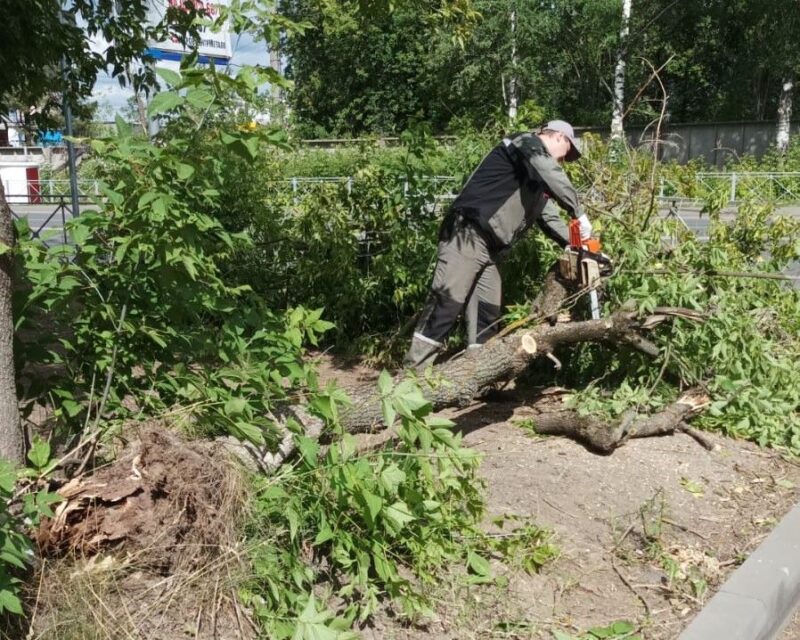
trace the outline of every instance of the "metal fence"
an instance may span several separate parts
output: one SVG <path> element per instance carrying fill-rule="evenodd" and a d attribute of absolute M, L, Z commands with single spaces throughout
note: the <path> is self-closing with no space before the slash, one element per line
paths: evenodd
<path fill-rule="evenodd" d="M 62 196 L 69 197 L 71 192 L 69 180 L 39 180 L 34 186 L 33 190 L 39 195 L 45 198 L 58 197 Z M 100 195 L 99 182 L 96 180 L 77 180 L 79 194 L 84 198 L 92 195 L 96 196 Z"/>
<path fill-rule="evenodd" d="M 66 223 L 74 217 L 71 197 L 68 193 L 57 195 L 41 195 L 40 199 L 34 203 L 19 204 L 20 200 L 10 201 L 10 206 L 13 218 L 17 220 L 26 220 L 30 228 L 32 237 L 41 240 L 46 246 L 50 247 L 58 245 L 69 244 L 70 240 L 67 232 Z M 78 204 L 87 204 L 92 201 L 88 198 L 81 196 Z M 9 200 L 14 194 L 9 194 Z"/>
<path fill-rule="evenodd" d="M 724 198 L 725 202 L 734 205 L 743 200 L 755 200 L 783 204 L 800 203 L 800 172 L 733 172 L 698 172 L 692 182 L 687 183 L 665 177 L 661 178 L 659 189 L 659 198 L 663 200 L 682 199 L 702 200 L 712 197 Z"/>
<path fill-rule="evenodd" d="M 800 172 L 697 172 L 689 182 L 667 177 L 660 178 L 658 198 L 666 204 L 675 200 L 702 200 L 716 196 L 725 199 L 726 203 L 733 205 L 747 199 L 784 204 L 800 203 Z M 289 187 L 293 194 L 299 195 L 312 190 L 315 185 L 326 184 L 337 184 L 344 185 L 347 193 L 352 193 L 354 184 L 360 178 L 351 176 L 330 176 L 328 177 L 293 177 L 271 182 L 272 185 Z M 435 199 L 445 201 L 453 199 L 461 184 L 459 178 L 452 176 L 431 176 L 424 179 L 423 184 L 428 191 L 432 187 L 441 187 L 441 192 L 436 195 Z M 404 196 L 413 195 L 413 188 L 406 179 L 402 184 Z"/>
<path fill-rule="evenodd" d="M 734 207 L 745 198 L 785 205 L 800 203 L 800 172 L 704 172 L 695 174 L 688 182 L 662 177 L 658 195 L 662 210 L 681 220 L 702 236 L 704 231 L 695 219 L 702 201 L 710 197 L 719 197 L 728 205 Z M 30 194 L 6 194 L 15 218 L 27 218 L 33 235 L 51 245 L 70 242 L 65 226 L 73 216 L 68 180 L 46 180 L 40 182 L 35 199 L 31 199 Z M 430 176 L 419 182 L 401 181 L 403 195 L 408 198 L 421 197 L 430 199 L 425 207 L 430 215 L 437 215 L 439 207 L 445 207 L 454 197 L 461 185 L 460 178 L 453 176 Z M 298 202 L 306 195 L 312 194 L 322 185 L 334 185 L 349 194 L 358 188 L 359 182 L 368 179 L 356 176 L 322 176 L 302 177 L 298 176 L 269 182 L 273 189 L 286 194 L 290 201 Z M 78 183 L 80 191 L 79 204 L 84 205 L 103 199 L 98 181 L 84 180 Z"/>

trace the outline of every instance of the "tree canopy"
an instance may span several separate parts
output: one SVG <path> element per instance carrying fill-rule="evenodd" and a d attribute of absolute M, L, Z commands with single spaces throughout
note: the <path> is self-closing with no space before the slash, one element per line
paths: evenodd
<path fill-rule="evenodd" d="M 463 37 L 454 37 L 452 31 L 438 29 L 418 3 L 407 3 L 377 19 L 358 10 L 354 3 L 282 0 L 279 10 L 296 20 L 307 20 L 313 27 L 287 45 L 289 73 L 297 85 L 291 99 L 302 135 L 333 135 L 386 134 L 404 129 L 412 119 L 427 119 L 439 133 L 455 129 L 460 122 L 480 126 L 503 120 L 508 101 L 507 86 L 511 75 L 515 74 L 523 118 L 528 114 L 565 117 L 580 125 L 607 125 L 610 116 L 614 63 L 619 44 L 620 0 L 559 0 L 530 2 L 474 0 L 477 15 Z M 627 119 L 645 124 L 661 112 L 663 93 L 658 83 L 650 81 L 653 68 L 661 68 L 660 76 L 669 97 L 666 112 L 671 121 L 774 119 L 783 78 L 799 66 L 794 42 L 800 9 L 792 0 L 771 2 L 707 0 L 688 3 L 671 0 L 636 0 L 633 4 L 627 53 L 629 59 L 626 102 L 638 97 Z M 515 34 L 511 30 L 511 12 L 515 12 Z"/>

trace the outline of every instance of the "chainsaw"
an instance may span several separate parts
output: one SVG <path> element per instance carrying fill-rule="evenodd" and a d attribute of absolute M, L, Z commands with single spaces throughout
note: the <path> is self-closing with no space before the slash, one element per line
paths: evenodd
<path fill-rule="evenodd" d="M 598 238 L 590 238 L 586 240 L 581 240 L 580 233 L 580 225 L 577 219 L 572 219 L 569 224 L 569 243 L 564 253 L 559 259 L 559 270 L 562 277 L 566 280 L 575 283 L 582 289 L 588 289 L 591 314 L 593 319 L 600 319 L 600 306 L 597 288 L 600 282 L 601 276 L 609 276 L 613 271 L 613 266 L 610 259 L 601 252 L 601 245 Z"/>

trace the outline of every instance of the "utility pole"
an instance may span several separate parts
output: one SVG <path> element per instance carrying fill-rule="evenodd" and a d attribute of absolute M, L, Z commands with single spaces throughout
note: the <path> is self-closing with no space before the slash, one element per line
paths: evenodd
<path fill-rule="evenodd" d="M 65 127 L 71 199 L 72 211 L 73 218 L 80 216 L 79 205 L 79 197 L 77 181 L 76 156 L 74 145 L 72 141 L 73 132 L 73 124 L 71 107 L 68 92 L 69 83 L 68 79 L 66 58 L 63 55 L 60 63 L 61 67 L 62 79 L 64 83 L 62 94 L 63 111 L 65 120 Z"/>

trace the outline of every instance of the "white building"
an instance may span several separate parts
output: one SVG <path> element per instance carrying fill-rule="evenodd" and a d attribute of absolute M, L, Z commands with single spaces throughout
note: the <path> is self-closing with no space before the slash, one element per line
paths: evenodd
<path fill-rule="evenodd" d="M 44 150 L 40 147 L 6 147 L 0 149 L 0 175 L 7 201 L 11 203 L 40 203 L 40 168 L 44 163 L 45 159 Z"/>

